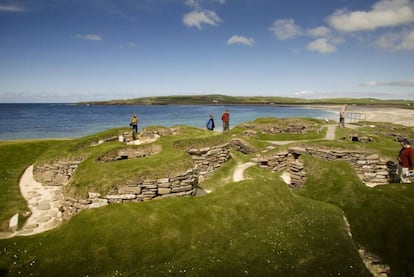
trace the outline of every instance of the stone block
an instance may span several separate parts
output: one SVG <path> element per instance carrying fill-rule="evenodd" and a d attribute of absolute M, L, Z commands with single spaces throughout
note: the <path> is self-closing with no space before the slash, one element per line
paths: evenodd
<path fill-rule="evenodd" d="M 94 199 L 92 203 L 87 207 L 90 208 L 98 208 L 108 205 L 108 200 L 106 199 Z"/>
<path fill-rule="evenodd" d="M 190 185 L 186 186 L 184 186 L 176 187 L 172 188 L 172 192 L 175 193 L 187 191 L 192 190 L 192 186 Z"/>
<path fill-rule="evenodd" d="M 9 224 L 9 229 L 13 231 L 16 231 L 17 230 L 19 218 L 19 214 L 18 213 L 16 214 L 10 219 Z"/>
<path fill-rule="evenodd" d="M 140 194 L 142 189 L 140 188 L 142 187 L 134 186 L 121 186 L 123 187 L 118 187 L 118 193 L 121 194 Z"/>
<path fill-rule="evenodd" d="M 90 199 L 94 198 L 98 198 L 102 196 L 101 195 L 100 193 L 92 192 L 88 192 L 88 198 Z"/>
<path fill-rule="evenodd" d="M 42 200 L 44 201 L 39 202 L 37 206 L 37 209 L 40 210 L 50 210 L 51 206 L 50 207 L 50 202 L 46 200 Z"/>
<path fill-rule="evenodd" d="M 161 178 L 157 180 L 157 183 L 161 184 L 162 183 L 169 183 L 170 181 L 170 179 L 168 178 Z"/>
<path fill-rule="evenodd" d="M 170 194 L 172 190 L 171 188 L 161 188 L 161 186 L 158 190 L 158 194 L 161 195 Z"/>
<path fill-rule="evenodd" d="M 136 198 L 136 195 L 134 194 L 115 194 L 111 195 L 107 195 L 103 197 L 105 198 L 111 201 L 111 200 L 120 199 L 132 199 Z"/>

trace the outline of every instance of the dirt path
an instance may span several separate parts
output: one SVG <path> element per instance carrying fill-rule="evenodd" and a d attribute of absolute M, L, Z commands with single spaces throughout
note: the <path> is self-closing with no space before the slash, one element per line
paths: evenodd
<path fill-rule="evenodd" d="M 239 164 L 236 168 L 233 174 L 233 180 L 234 182 L 238 182 L 244 180 L 245 180 L 244 175 L 244 171 L 248 168 L 256 164 L 257 163 L 251 162 L 246 162 L 248 163 Z"/>

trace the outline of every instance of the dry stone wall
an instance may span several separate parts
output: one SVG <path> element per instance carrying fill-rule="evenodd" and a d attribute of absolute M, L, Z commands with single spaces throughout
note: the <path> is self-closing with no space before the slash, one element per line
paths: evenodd
<path fill-rule="evenodd" d="M 68 183 L 70 178 L 76 169 L 82 161 L 80 157 L 79 159 L 67 160 L 68 159 L 63 160 L 59 160 L 55 162 L 51 163 L 46 163 L 39 165 L 35 167 L 33 172 L 35 180 L 45 185 L 52 186 L 62 186 Z"/>
<path fill-rule="evenodd" d="M 361 151 L 341 150 L 324 149 L 309 147 L 293 147 L 285 151 L 276 153 L 270 157 L 263 157 L 255 160 L 259 166 L 268 168 L 274 171 L 288 171 L 292 181 L 291 187 L 299 187 L 303 186 L 306 176 L 303 165 L 299 158 L 301 155 L 306 154 L 316 156 L 326 160 L 343 160 L 348 162 L 352 165 L 360 179 L 365 183 L 370 186 L 381 184 L 386 184 L 393 180 L 394 165 L 391 163 L 381 159 L 379 154 Z"/>
<path fill-rule="evenodd" d="M 88 199 L 78 199 L 70 197 L 65 197 L 62 207 L 63 217 L 64 219 L 68 219 L 75 214 L 85 209 L 92 208 L 96 208 L 116 203 L 137 202 L 147 201 L 155 199 L 159 199 L 171 197 L 186 196 L 195 196 L 198 184 L 198 175 L 196 169 L 190 169 L 185 172 L 176 174 L 175 176 L 165 178 L 153 179 L 147 179 L 135 182 L 131 181 L 125 184 L 120 185 L 105 194 L 103 194 L 96 192 L 88 192 Z"/>
<path fill-rule="evenodd" d="M 251 130 L 248 131 L 252 133 L 252 130 L 257 130 L 260 132 L 268 134 L 278 134 L 282 133 L 295 134 L 303 134 L 315 132 L 315 131 L 318 132 L 322 130 L 322 128 L 319 124 L 315 122 L 316 123 L 298 124 L 290 124 L 287 126 L 282 127 L 277 124 L 271 124 L 273 123 L 266 124 L 244 123 L 243 126 L 244 127 Z"/>
<path fill-rule="evenodd" d="M 160 145 L 156 144 L 150 144 L 145 146 L 137 147 L 127 147 L 119 149 L 115 151 L 111 151 L 99 157 L 98 156 L 98 161 L 107 162 L 115 161 L 119 160 L 130 159 L 141 158 L 157 154 L 157 153 L 161 152 L 162 148 Z"/>
<path fill-rule="evenodd" d="M 86 199 L 79 199 L 63 195 L 60 210 L 64 219 L 68 219 L 75 214 L 84 209 L 101 207 L 113 203 L 136 202 L 146 201 L 171 197 L 186 196 L 195 196 L 199 182 L 210 175 L 218 168 L 230 158 L 230 144 L 226 143 L 221 145 L 201 148 L 194 148 L 187 151 L 191 156 L 194 162 L 194 167 L 184 172 L 177 173 L 171 176 L 155 179 L 144 179 L 136 181 L 129 180 L 124 184 L 120 184 L 106 194 L 90 191 Z M 77 161 L 59 161 L 55 163 L 47 164 L 39 166 L 35 169 L 35 179 L 44 184 L 59 186 L 64 186 L 68 184 L 71 176 L 81 162 Z M 122 150 L 112 157 L 106 161 L 114 161 L 124 153 L 125 149 Z M 126 154 L 135 156 L 136 152 Z"/>
<path fill-rule="evenodd" d="M 193 160 L 194 164 L 199 176 L 200 180 L 201 181 L 210 176 L 214 171 L 216 169 L 222 166 L 223 163 L 230 159 L 230 143 L 226 143 L 221 145 L 209 147 L 199 148 L 193 148 L 186 151 L 191 155 Z"/>

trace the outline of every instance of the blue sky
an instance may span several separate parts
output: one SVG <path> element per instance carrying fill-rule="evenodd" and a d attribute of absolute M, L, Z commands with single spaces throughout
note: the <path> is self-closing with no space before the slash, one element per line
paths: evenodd
<path fill-rule="evenodd" d="M 414 1 L 407 0 L 195 0 L 0 0 L 0 102 L 69 102 L 129 98 L 164 95 L 210 94 L 215 93 L 238 96 L 282 96 L 307 98 L 356 97 L 370 97 L 384 99 L 414 99 Z"/>

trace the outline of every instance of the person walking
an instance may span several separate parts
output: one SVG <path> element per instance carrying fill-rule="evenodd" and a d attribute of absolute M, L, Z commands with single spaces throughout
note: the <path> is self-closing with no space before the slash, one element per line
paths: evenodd
<path fill-rule="evenodd" d="M 206 128 L 209 130 L 213 131 L 215 127 L 214 118 L 212 114 L 211 114 L 209 119 L 206 124 Z"/>
<path fill-rule="evenodd" d="M 229 131 L 229 125 L 230 115 L 228 110 L 225 110 L 225 111 L 222 115 L 221 119 L 223 123 L 223 132 L 225 132 Z"/>
<path fill-rule="evenodd" d="M 345 127 L 345 118 L 347 105 L 345 104 L 342 108 L 339 114 L 339 127 Z"/>
<path fill-rule="evenodd" d="M 138 119 L 136 114 L 135 112 L 131 118 L 130 122 L 130 126 L 132 127 L 134 134 L 138 132 Z"/>
<path fill-rule="evenodd" d="M 402 147 L 399 153 L 398 158 L 398 162 L 397 173 L 400 179 L 400 183 L 411 183 L 411 182 L 407 177 L 411 175 L 411 172 L 414 168 L 414 150 L 411 146 L 411 142 L 407 139 L 403 138 L 405 139 L 400 139 L 399 142 L 400 142 Z"/>

